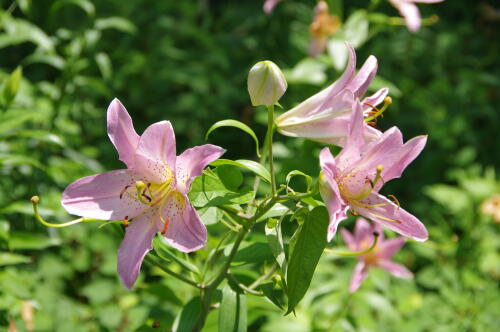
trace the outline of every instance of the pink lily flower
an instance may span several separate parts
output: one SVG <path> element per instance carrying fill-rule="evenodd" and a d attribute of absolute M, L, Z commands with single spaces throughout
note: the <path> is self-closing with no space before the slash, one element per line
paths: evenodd
<path fill-rule="evenodd" d="M 355 292 L 366 278 L 370 269 L 374 267 L 379 267 L 387 271 L 393 275 L 400 278 L 410 278 L 413 276 L 412 272 L 402 265 L 394 262 L 391 259 L 397 251 L 401 249 L 405 242 L 405 239 L 401 237 L 385 240 L 382 228 L 378 225 L 371 224 L 365 218 L 358 218 L 355 225 L 354 235 L 344 228 L 341 231 L 343 239 L 351 251 L 362 251 L 370 248 L 374 241 L 374 233 L 378 233 L 378 240 L 376 246 L 369 252 L 365 254 L 357 256 L 359 261 L 356 266 L 352 277 L 349 289 L 350 292 Z"/>
<path fill-rule="evenodd" d="M 263 11 L 267 14 L 271 14 L 274 8 L 281 0 L 265 0 L 263 7 Z"/>
<path fill-rule="evenodd" d="M 421 19 L 419 10 L 415 3 L 439 3 L 445 0 L 389 0 L 392 5 L 397 9 L 404 18 L 407 26 L 410 31 L 414 32 L 418 31 L 421 25 Z"/>
<path fill-rule="evenodd" d="M 356 101 L 353 106 L 354 111 L 349 126 L 349 133 L 347 137 L 345 146 L 335 159 L 328 148 L 324 148 L 320 154 L 320 164 L 322 170 L 320 174 L 320 192 L 329 212 L 330 221 L 328 232 L 328 242 L 332 239 L 336 232 L 338 223 L 345 219 L 347 210 L 351 209 L 354 214 L 359 214 L 380 224 L 404 236 L 412 238 L 418 241 L 426 241 L 428 233 L 424 225 L 414 216 L 402 209 L 395 198 L 396 203 L 378 193 L 383 184 L 392 179 L 400 177 L 403 171 L 420 153 L 426 144 L 427 136 L 418 136 L 403 144 L 402 134 L 398 128 L 393 127 L 383 133 L 376 141 L 366 144 L 364 140 L 364 121 L 360 102 Z"/>
<path fill-rule="evenodd" d="M 126 229 L 125 236 L 118 251 L 118 273 L 123 284 L 129 289 L 135 283 L 144 257 L 152 248 L 152 238 L 160 231 L 171 246 L 183 252 L 189 252 L 202 248 L 206 243 L 207 231 L 199 216 L 188 200 L 187 193 L 194 178 L 199 176 L 208 163 L 220 157 L 226 151 L 220 147 L 208 144 L 191 148 L 176 157 L 175 134 L 169 121 L 157 122 L 148 127 L 140 137 L 136 132 L 130 116 L 118 99 L 114 99 L 107 110 L 107 125 L 108 135 L 118 152 L 120 160 L 126 164 L 127 168 L 84 177 L 70 184 L 62 194 L 62 205 L 68 213 L 80 216 L 105 220 L 124 220 L 125 225 L 130 224 Z"/>
<path fill-rule="evenodd" d="M 284 135 L 294 137 L 301 137 L 324 143 L 343 146 L 347 135 L 347 129 L 354 100 L 364 95 L 377 72 L 378 65 L 375 57 L 371 56 L 367 59 L 359 71 L 355 74 L 356 56 L 354 49 L 350 44 L 346 43 L 349 51 L 349 59 L 346 69 L 340 78 L 329 86 L 280 116 L 276 120 L 277 130 Z M 372 95 L 362 100 L 362 110 L 366 115 L 373 110 L 372 106 L 380 104 L 388 94 L 388 88 L 382 88 Z M 367 143 L 376 139 L 381 135 L 379 130 L 365 124 L 364 136 Z"/>

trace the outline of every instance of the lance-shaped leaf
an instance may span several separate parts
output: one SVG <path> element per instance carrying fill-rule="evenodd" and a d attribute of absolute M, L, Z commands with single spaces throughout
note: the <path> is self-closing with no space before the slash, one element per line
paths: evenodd
<path fill-rule="evenodd" d="M 247 332 L 247 311 L 246 298 L 245 294 L 240 294 L 236 292 L 227 284 L 222 291 L 222 298 L 219 311 L 219 324 L 218 331 L 223 332 Z"/>
<path fill-rule="evenodd" d="M 287 314 L 293 311 L 297 305 L 304 296 L 310 285 L 315 269 L 323 251 L 327 244 L 326 238 L 328 223 L 328 215 L 327 210 L 323 207 L 317 207 L 308 214 L 307 218 L 299 228 L 290 244 L 290 256 L 287 273 L 288 307 Z"/>
<path fill-rule="evenodd" d="M 265 227 L 265 232 L 268 242 L 270 248 L 273 254 L 283 273 L 286 273 L 287 265 L 282 235 L 281 230 L 281 223 L 274 219 L 270 219 L 267 223 Z"/>
<path fill-rule="evenodd" d="M 255 142 L 256 152 L 257 156 L 260 157 L 259 148 L 259 142 L 257 137 L 253 130 L 248 126 L 245 124 L 241 122 L 236 120 L 228 119 L 229 120 L 225 120 L 219 121 L 213 124 L 209 129 L 206 134 L 205 139 L 207 139 L 211 132 L 218 128 L 223 127 L 234 127 L 239 129 L 245 132 L 251 136 Z"/>
<path fill-rule="evenodd" d="M 171 330 L 175 332 L 192 331 L 194 328 L 201 311 L 201 300 L 198 296 L 191 299 L 182 309 L 177 316 L 174 322 Z"/>
<path fill-rule="evenodd" d="M 262 165 L 254 161 L 241 159 L 236 161 L 225 159 L 219 159 L 209 164 L 212 166 L 232 165 L 251 171 L 259 176 L 267 182 L 270 183 L 271 176 L 268 170 Z"/>

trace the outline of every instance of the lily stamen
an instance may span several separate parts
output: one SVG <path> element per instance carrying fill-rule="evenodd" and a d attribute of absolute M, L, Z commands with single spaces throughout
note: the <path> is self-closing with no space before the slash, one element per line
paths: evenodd
<path fill-rule="evenodd" d="M 388 197 L 398 206 L 398 210 L 399 210 L 401 206 L 400 205 L 399 201 L 398 200 L 394 195 L 391 194 L 386 196 Z"/>
<path fill-rule="evenodd" d="M 388 96 L 384 100 L 384 105 L 379 109 L 369 103 L 362 103 L 372 108 L 373 111 L 375 111 L 372 115 L 364 119 L 364 121 L 368 123 L 374 120 L 380 116 L 382 116 L 382 113 L 388 108 L 391 103 L 392 105 L 392 98 Z"/>
<path fill-rule="evenodd" d="M 167 219 L 165 220 L 161 215 L 160 217 L 161 220 L 164 224 L 164 226 L 161 232 L 162 235 L 166 234 L 166 232 L 167 232 L 170 220 L 167 216 Z"/>

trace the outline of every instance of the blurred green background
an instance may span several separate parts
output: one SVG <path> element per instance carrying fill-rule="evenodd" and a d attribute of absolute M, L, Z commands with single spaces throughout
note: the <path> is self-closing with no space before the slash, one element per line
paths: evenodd
<path fill-rule="evenodd" d="M 341 74 L 329 55 L 307 58 L 314 1 L 283 0 L 270 15 L 263 14 L 261 1 L 156 1 L 20 0 L 1 1 L 0 26 L 0 265 L 0 328 L 11 331 L 146 331 L 182 329 L 175 317 L 195 292 L 155 269 L 144 266 L 134 292 L 121 287 L 116 274 L 116 250 L 121 238 L 109 227 L 85 224 L 58 230 L 45 228 L 34 220 L 29 199 L 34 193 L 42 196 L 42 215 L 51 220 L 69 220 L 60 205 L 60 195 L 65 186 L 82 176 L 123 167 L 107 137 L 105 121 L 107 105 L 116 96 L 129 110 L 139 134 L 151 123 L 166 119 L 172 121 L 176 133 L 178 151 L 204 142 L 204 134 L 214 121 L 231 118 L 248 123 L 263 139 L 266 119 L 265 109 L 252 108 L 246 91 L 246 73 L 255 62 L 269 58 L 286 71 L 290 87 L 280 103 L 287 109 L 319 90 Z M 495 1 L 449 0 L 436 5 L 419 5 L 423 18 L 437 15 L 440 20 L 411 34 L 388 1 L 332 0 L 329 8 L 345 25 L 335 38 L 349 35 L 357 48 L 358 68 L 371 53 L 379 59 L 379 75 L 371 88 L 389 86 L 394 102 L 378 125 L 384 129 L 398 125 L 407 139 L 420 134 L 430 135 L 425 151 L 407 170 L 403 178 L 384 187 L 384 193 L 396 195 L 403 206 L 421 219 L 429 229 L 431 239 L 424 243 L 408 243 L 396 258 L 415 273 L 415 280 L 399 280 L 375 270 L 357 293 L 350 297 L 346 290 L 356 260 L 324 255 L 310 290 L 294 316 L 286 316 L 264 298 L 248 296 L 248 331 L 493 331 L 499 326 L 500 220 L 485 213 L 483 202 L 499 191 L 500 141 L 500 4 Z M 276 135 L 275 151 L 279 182 L 293 168 L 316 175 L 319 169 L 317 160 L 321 144 Z M 227 149 L 226 158 L 255 158 L 253 142 L 234 128 L 212 133 L 209 141 Z M 222 226 L 209 225 L 209 243 L 214 244 Z M 217 314 L 210 314 L 205 331 L 217 330 Z M 23 71 L 18 91 L 15 83 L 21 72 L 14 72 L 20 65 Z M 254 264 L 246 264 L 249 276 L 256 272 Z M 193 259 L 203 259 L 207 253 L 193 253 Z M 263 241 L 257 229 L 254 241 Z M 343 245 L 338 236 L 332 245 Z M 343 224 L 352 228 L 352 220 Z"/>

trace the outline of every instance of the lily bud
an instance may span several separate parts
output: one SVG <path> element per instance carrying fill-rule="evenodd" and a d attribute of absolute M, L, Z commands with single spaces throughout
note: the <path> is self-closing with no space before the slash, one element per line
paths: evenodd
<path fill-rule="evenodd" d="M 271 61 L 260 61 L 251 68 L 249 73 L 247 82 L 249 95 L 253 106 L 265 105 L 268 106 L 273 105 L 280 99 L 287 89 L 287 83 L 283 74 L 277 65 Z"/>

